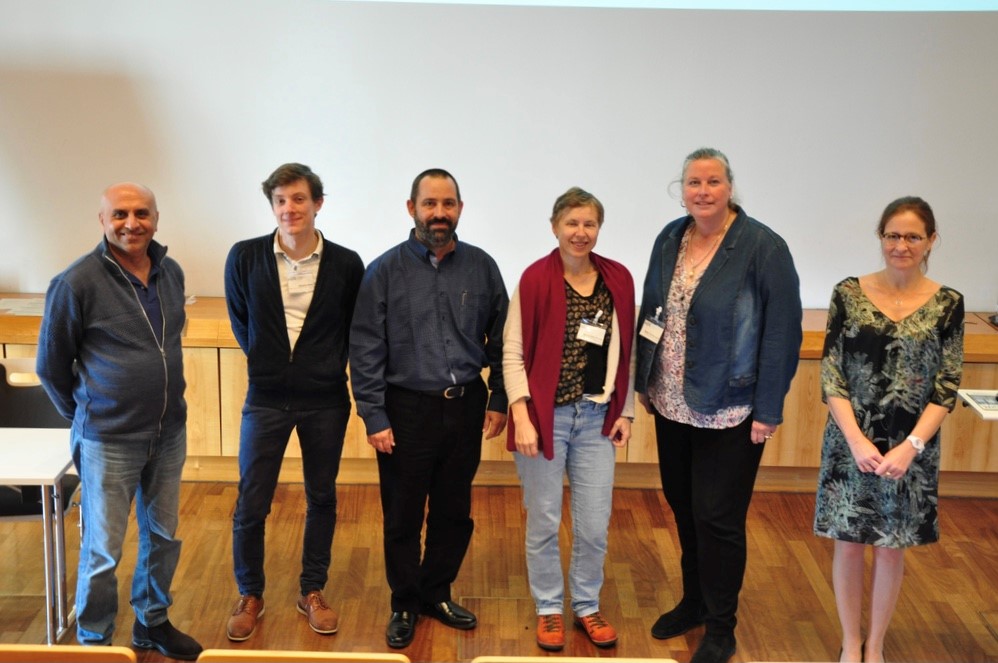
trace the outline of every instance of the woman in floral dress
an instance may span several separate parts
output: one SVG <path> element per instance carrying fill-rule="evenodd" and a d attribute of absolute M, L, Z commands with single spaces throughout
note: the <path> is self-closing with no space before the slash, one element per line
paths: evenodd
<path fill-rule="evenodd" d="M 882 662 L 885 635 L 903 582 L 904 548 L 938 541 L 937 492 L 940 453 L 938 432 L 945 415 L 955 406 L 962 368 L 964 308 L 962 294 L 925 277 L 928 258 L 937 237 L 934 215 L 929 205 L 918 197 L 904 197 L 887 205 L 878 227 L 885 269 L 857 278 L 851 277 L 836 285 L 830 306 L 821 371 L 823 397 L 831 411 L 824 434 L 814 525 L 815 534 L 835 539 L 833 581 L 842 632 L 841 661 Z M 861 631 L 865 546 L 873 546 L 873 564 L 868 633 L 864 642 Z"/>

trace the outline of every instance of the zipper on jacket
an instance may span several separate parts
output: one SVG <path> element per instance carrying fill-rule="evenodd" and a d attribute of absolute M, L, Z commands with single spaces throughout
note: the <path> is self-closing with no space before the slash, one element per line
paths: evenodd
<path fill-rule="evenodd" d="M 162 321 L 162 343 L 156 336 L 150 320 L 135 289 L 134 285 L 118 262 L 109 257 L 105 251 L 102 256 L 115 266 L 132 290 L 136 303 L 141 311 L 156 345 L 160 353 L 164 371 L 163 405 L 158 423 L 157 438 L 162 435 L 162 426 L 168 407 L 169 381 L 169 370 L 164 346 L 166 333 L 166 317 L 161 298 L 157 297 L 159 303 Z"/>

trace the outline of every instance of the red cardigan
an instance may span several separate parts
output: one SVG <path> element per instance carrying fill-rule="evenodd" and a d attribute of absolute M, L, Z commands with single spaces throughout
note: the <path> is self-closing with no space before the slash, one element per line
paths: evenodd
<path fill-rule="evenodd" d="M 538 433 L 539 445 L 546 459 L 553 459 L 553 432 L 555 395 L 560 375 L 567 311 L 564 283 L 564 269 L 559 250 L 555 249 L 547 256 L 530 265 L 522 275 L 519 286 L 524 361 L 531 398 L 527 402 L 529 416 Z M 590 257 L 610 291 L 618 320 L 620 352 L 616 375 L 602 434 L 608 436 L 614 424 L 621 414 L 627 394 L 634 329 L 635 301 L 633 280 L 626 266 L 593 253 Z M 507 450 L 515 451 L 515 428 L 511 416 L 507 428 Z"/>

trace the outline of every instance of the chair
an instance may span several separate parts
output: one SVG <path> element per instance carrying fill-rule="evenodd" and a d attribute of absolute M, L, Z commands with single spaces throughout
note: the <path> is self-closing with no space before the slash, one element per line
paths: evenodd
<path fill-rule="evenodd" d="M 95 662 L 118 663 L 136 663 L 137 659 L 135 653 L 132 649 L 121 646 L 99 646 L 20 644 L 0 644 L 0 663 L 47 662 L 56 663 Z"/>
<path fill-rule="evenodd" d="M 35 358 L 0 358 L 0 427 L 11 428 L 70 428 L 70 422 L 60 415 L 46 394 L 35 372 Z M 39 486 L 0 486 L 0 520 L 38 520 L 42 513 L 42 492 Z M 61 481 L 61 491 L 64 498 L 64 509 L 68 509 L 71 504 L 70 498 L 79 486 L 79 478 L 74 474 L 66 474 Z"/>
<path fill-rule="evenodd" d="M 592 663 L 603 659 L 599 658 L 579 657 L 566 657 L 541 655 L 533 656 L 496 656 L 486 655 L 473 658 L 471 663 Z M 677 663 L 676 659 L 656 658 L 629 658 L 613 657 L 614 663 Z"/>
<path fill-rule="evenodd" d="M 410 663 L 410 659 L 405 655 L 397 653 L 369 653 L 314 651 L 226 649 L 206 649 L 199 655 L 197 662 L 202 663 L 277 662 L 328 662 L 333 661 L 363 663 Z"/>

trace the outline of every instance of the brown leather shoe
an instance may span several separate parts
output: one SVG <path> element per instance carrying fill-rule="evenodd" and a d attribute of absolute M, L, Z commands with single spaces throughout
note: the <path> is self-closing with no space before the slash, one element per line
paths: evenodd
<path fill-rule="evenodd" d="M 312 630 L 321 634 L 333 634 L 337 632 L 338 626 L 338 616 L 328 605 L 320 591 L 314 590 L 298 599 L 297 604 L 297 611 L 307 616 L 309 625 Z"/>
<path fill-rule="evenodd" d="M 251 595 L 242 595 L 237 602 L 227 624 L 227 636 L 231 641 L 241 642 L 247 640 L 253 633 L 259 619 L 264 614 L 264 599 Z"/>
<path fill-rule="evenodd" d="M 565 633 L 562 615 L 558 614 L 538 615 L 536 640 L 539 647 L 548 651 L 559 651 L 565 646 Z"/>
<path fill-rule="evenodd" d="M 615 645 L 617 641 L 617 633 L 613 627 L 607 622 L 599 611 L 583 617 L 575 617 L 575 624 L 585 630 L 590 640 L 598 647 L 611 647 Z"/>

